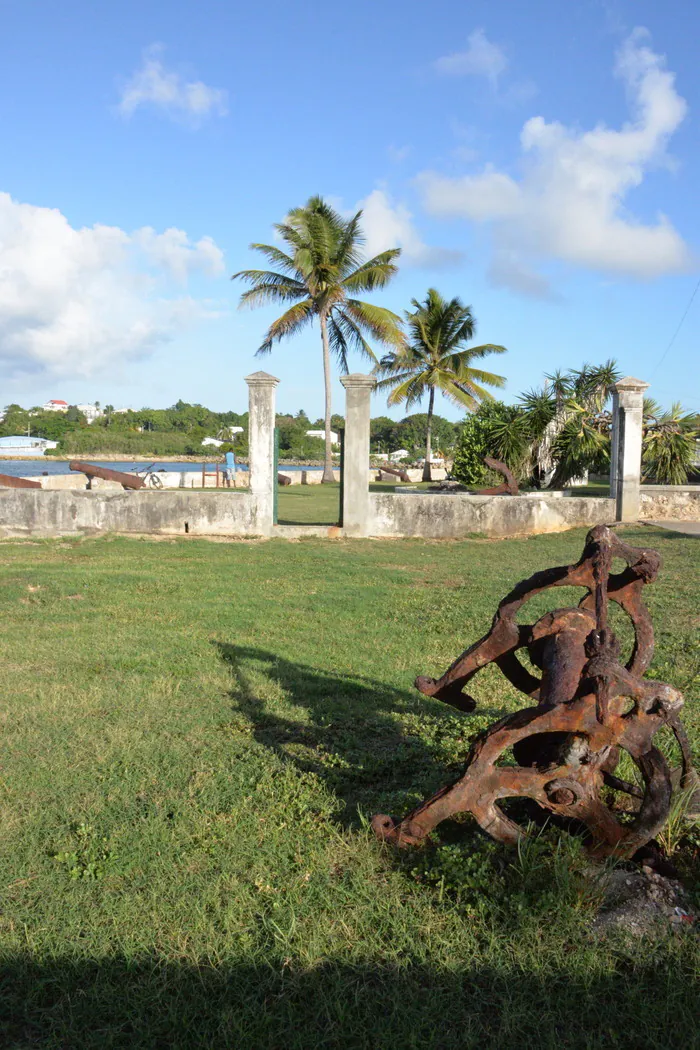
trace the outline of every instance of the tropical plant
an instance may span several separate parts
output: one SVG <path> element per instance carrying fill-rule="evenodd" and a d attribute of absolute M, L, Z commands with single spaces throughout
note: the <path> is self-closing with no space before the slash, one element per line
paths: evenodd
<path fill-rule="evenodd" d="M 482 401 L 491 399 L 492 395 L 482 385 L 501 387 L 505 385 L 505 377 L 472 367 L 472 363 L 492 353 L 505 353 L 506 347 L 493 344 L 470 347 L 464 345 L 474 337 L 476 325 L 471 309 L 456 297 L 446 301 L 437 290 L 430 288 L 423 303 L 413 298 L 411 303 L 413 310 L 406 313 L 408 343 L 382 359 L 376 371 L 382 377 L 377 387 L 389 389 L 388 406 L 406 403 L 408 408 L 422 401 L 425 394 L 429 394 L 423 481 L 431 481 L 431 429 L 436 389 L 458 406 L 474 411 Z"/>
<path fill-rule="evenodd" d="M 642 468 L 645 475 L 660 483 L 679 485 L 686 483 L 696 455 L 699 431 L 697 416 L 685 413 L 680 403 L 675 401 L 670 410 L 663 410 L 653 399 L 645 399 L 643 417 L 643 443 Z"/>
<path fill-rule="evenodd" d="M 609 434 L 611 419 L 608 403 L 614 384 L 620 376 L 615 360 L 609 360 L 600 365 L 585 364 L 580 368 L 546 375 L 544 388 L 522 394 L 519 400 L 525 414 L 530 443 L 531 471 L 535 485 L 547 484 L 551 488 L 561 488 L 573 478 L 596 466 L 602 467 L 609 456 Z"/>
<path fill-rule="evenodd" d="M 364 240 L 360 226 L 361 210 L 347 221 L 319 196 L 312 196 L 304 206 L 292 210 L 283 222 L 275 224 L 275 231 L 288 251 L 274 245 L 255 243 L 249 246 L 263 255 L 275 270 L 244 270 L 232 275 L 251 286 L 241 295 L 240 305 L 256 306 L 271 303 L 293 304 L 271 324 L 257 353 L 263 355 L 270 352 L 274 344 L 295 334 L 318 318 L 321 333 L 325 395 L 325 457 L 322 482 L 333 481 L 331 438 L 331 353 L 335 354 L 343 372 L 348 372 L 348 351 L 357 350 L 375 363 L 377 359 L 365 336 L 398 349 L 405 341 L 399 317 L 386 308 L 357 299 L 355 295 L 384 288 L 397 271 L 398 248 L 383 252 L 366 261 L 362 261 L 361 250 Z"/>

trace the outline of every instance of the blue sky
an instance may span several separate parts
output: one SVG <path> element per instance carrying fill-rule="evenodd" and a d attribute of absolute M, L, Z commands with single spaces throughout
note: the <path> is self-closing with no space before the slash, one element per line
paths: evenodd
<path fill-rule="evenodd" d="M 648 380 L 657 399 L 700 411 L 700 292 L 670 350 L 663 356 L 700 277 L 700 223 L 698 214 L 700 75 L 696 52 L 700 29 L 700 6 L 685 1 L 505 0 L 498 2 L 358 0 L 351 7 L 280 4 L 245 5 L 215 0 L 102 1 L 5 0 L 0 59 L 0 112 L 3 130 L 0 187 L 0 365 L 4 379 L 0 403 L 38 404 L 50 397 L 133 406 L 165 407 L 180 397 L 221 409 L 246 409 L 245 375 L 261 367 L 280 377 L 279 408 L 322 414 L 321 342 L 315 329 L 278 348 L 263 362 L 253 354 L 273 313 L 238 310 L 232 272 L 257 263 L 248 242 L 272 239 L 271 224 L 313 193 L 322 193 L 344 210 L 364 206 L 368 248 L 403 247 L 402 271 L 379 301 L 400 312 L 432 285 L 471 304 L 478 322 L 477 341 L 503 343 L 510 352 L 492 362 L 508 379 L 506 400 L 541 381 L 543 372 L 615 356 L 623 371 Z M 334 407 L 342 411 L 342 388 L 336 383 Z"/>

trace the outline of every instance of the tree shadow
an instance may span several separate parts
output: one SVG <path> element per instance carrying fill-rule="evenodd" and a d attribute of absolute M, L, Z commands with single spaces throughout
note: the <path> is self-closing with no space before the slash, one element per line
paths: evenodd
<path fill-rule="evenodd" d="M 0 1043 L 5 1050 L 167 1050 L 404 1050 L 464 1050 L 513 1046 L 543 1050 L 590 1050 L 607 1045 L 626 1050 L 696 1045 L 696 996 L 691 981 L 682 979 L 683 962 L 669 949 L 643 961 L 623 952 L 607 971 L 579 973 L 562 959 L 526 972 L 508 958 L 493 965 L 460 963 L 442 968 L 409 958 L 399 964 L 327 962 L 306 970 L 277 957 L 264 964 L 167 961 L 155 954 L 129 958 L 121 954 L 97 960 L 68 956 L 40 960 L 19 951 L 0 966 Z"/>
<path fill-rule="evenodd" d="M 404 813 L 462 772 L 471 737 L 484 724 L 504 712 L 480 708 L 480 718 L 464 715 L 422 697 L 361 675 L 344 676 L 288 660 L 263 649 L 214 641 L 220 656 L 229 668 L 233 684 L 230 695 L 241 712 L 252 722 L 254 739 L 275 752 L 281 759 L 320 776 L 345 805 L 342 821 L 349 826 L 358 826 L 358 808 L 369 814 L 378 811 Z M 263 671 L 266 681 L 282 690 L 286 702 L 300 709 L 299 721 L 283 716 L 257 694 L 254 684 L 255 672 Z"/>

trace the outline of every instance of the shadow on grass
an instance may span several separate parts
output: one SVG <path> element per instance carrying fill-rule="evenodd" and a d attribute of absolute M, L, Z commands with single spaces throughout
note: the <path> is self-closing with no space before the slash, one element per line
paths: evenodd
<path fill-rule="evenodd" d="M 650 521 L 646 523 L 648 528 L 653 529 L 658 533 L 663 533 L 662 537 L 664 541 L 677 540 L 700 539 L 700 533 L 697 522 L 688 522 L 687 525 L 696 527 L 696 531 L 684 531 L 680 528 L 676 528 L 672 529 L 667 527 L 661 522 L 654 522 Z"/>
<path fill-rule="evenodd" d="M 6 960 L 0 969 L 0 1043 L 4 1049 L 45 1048 L 120 1050 L 208 1048 L 242 1050 L 402 1050 L 408 1048 L 439 1050 L 517 1046 L 541 1050 L 656 1047 L 696 1045 L 696 1000 L 680 954 L 670 950 L 645 962 L 620 958 L 604 973 L 577 974 L 564 963 L 527 973 L 506 958 L 501 965 L 464 965 L 442 971 L 407 958 L 402 965 L 328 963 L 303 971 L 276 958 L 266 965 L 167 962 L 155 955 L 130 959 L 119 955 L 95 961 L 66 956 L 38 961 L 25 954 Z"/>
<path fill-rule="evenodd" d="M 265 650 L 219 642 L 213 642 L 231 671 L 234 687 L 230 693 L 238 708 L 252 722 L 254 738 L 282 758 L 319 775 L 345 804 L 345 821 L 350 827 L 358 824 L 358 807 L 368 813 L 380 811 L 403 814 L 461 772 L 469 747 L 468 738 L 480 727 L 475 720 L 422 698 L 417 693 L 395 689 L 384 683 L 360 676 L 345 677 L 282 658 Z M 303 715 L 297 722 L 274 711 L 270 702 L 259 697 L 254 686 L 254 668 L 282 690 L 287 702 L 299 708 Z M 481 709 L 480 716 L 497 717 L 504 713 Z M 428 703 L 436 709 L 432 714 L 425 711 Z"/>

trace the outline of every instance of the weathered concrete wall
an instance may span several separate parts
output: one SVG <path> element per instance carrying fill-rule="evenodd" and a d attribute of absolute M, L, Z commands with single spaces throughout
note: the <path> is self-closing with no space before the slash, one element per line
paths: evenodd
<path fill-rule="evenodd" d="M 216 488 L 216 477 L 206 475 L 203 486 L 201 471 L 158 471 L 157 475 L 164 487 L 169 489 Z M 44 489 L 53 490 L 85 490 L 88 486 L 88 476 L 79 472 L 71 472 L 70 474 L 41 476 L 25 475 L 29 480 L 39 481 Z M 235 473 L 232 488 L 249 488 L 249 472 L 240 470 Z M 108 482 L 101 479 L 93 479 L 91 488 L 96 489 L 108 486 L 122 490 L 122 486 L 117 483 Z M 221 467 L 219 489 L 223 489 L 223 467 Z"/>
<path fill-rule="evenodd" d="M 346 535 L 355 536 L 367 536 L 370 517 L 368 468 L 370 443 L 370 400 L 377 381 L 372 375 L 355 373 L 342 376 L 340 380 L 346 391 L 344 461 L 343 472 L 343 503 L 342 512 L 343 528 Z"/>
<path fill-rule="evenodd" d="M 615 500 L 599 498 L 551 498 L 540 496 L 472 496 L 461 494 L 440 495 L 419 492 L 402 494 L 384 493 L 370 493 L 371 520 L 370 534 L 374 536 L 418 536 L 426 538 L 459 538 L 471 533 L 500 537 L 563 531 L 570 528 L 612 522 L 615 518 Z"/>
<path fill-rule="evenodd" d="M 258 535 L 267 530 L 267 523 L 258 524 L 257 501 L 248 493 L 203 493 L 180 491 L 50 491 L 11 489 L 0 489 L 0 536 L 49 536 L 101 532 L 178 535 L 214 535 L 243 536 Z"/>
<path fill-rule="evenodd" d="M 647 520 L 673 520 L 700 521 L 700 487 L 650 486 L 642 486 L 640 493 L 640 518 Z"/>

